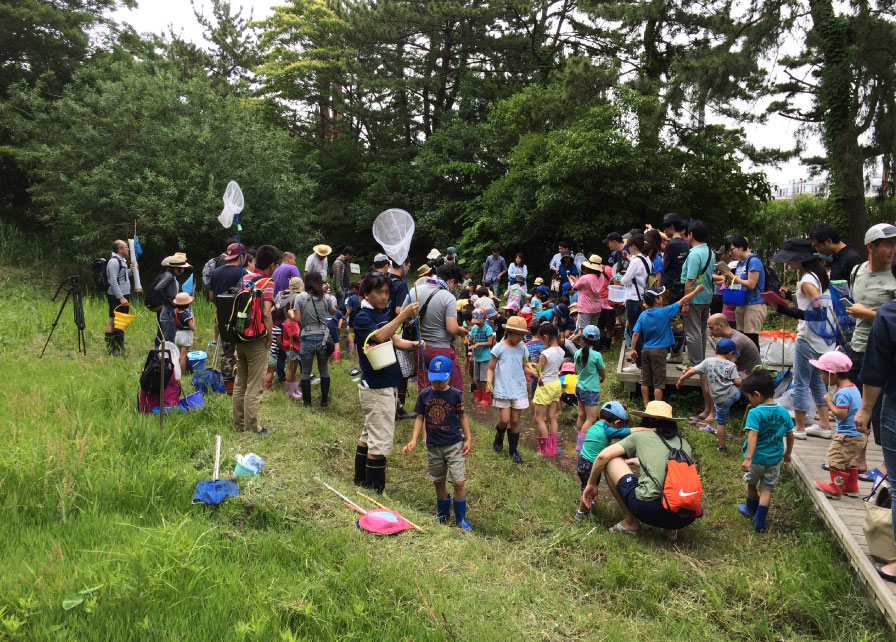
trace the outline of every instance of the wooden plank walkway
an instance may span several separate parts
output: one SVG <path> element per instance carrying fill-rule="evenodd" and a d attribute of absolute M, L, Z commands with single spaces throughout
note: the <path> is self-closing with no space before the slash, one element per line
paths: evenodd
<path fill-rule="evenodd" d="M 862 526 L 865 514 L 864 503 L 861 498 L 843 497 L 839 500 L 830 500 L 814 486 L 813 480 L 829 481 L 829 473 L 821 469 L 821 463 L 825 461 L 830 440 L 810 437 L 806 440 L 797 440 L 794 447 L 792 463 L 795 471 L 813 505 L 839 542 L 871 600 L 879 609 L 892 629 L 896 630 L 896 584 L 882 580 L 878 575 L 873 565 L 873 559 L 869 556 Z M 882 463 L 881 449 L 870 440 L 866 455 L 869 468 L 879 467 Z M 860 494 L 866 495 L 870 490 L 871 484 L 859 481 Z"/>
<path fill-rule="evenodd" d="M 623 384 L 624 389 L 631 393 L 637 389 L 640 378 L 640 372 L 630 373 L 623 372 L 623 367 L 627 365 L 626 358 L 628 354 L 627 350 L 621 348 L 617 365 L 616 376 L 617 381 Z M 684 369 L 681 363 L 667 363 L 666 368 L 666 386 L 674 388 Z M 684 386 L 700 387 L 700 377 L 695 375 L 684 382 Z M 711 340 L 707 340 L 706 351 L 706 357 L 715 356 L 715 345 Z"/>

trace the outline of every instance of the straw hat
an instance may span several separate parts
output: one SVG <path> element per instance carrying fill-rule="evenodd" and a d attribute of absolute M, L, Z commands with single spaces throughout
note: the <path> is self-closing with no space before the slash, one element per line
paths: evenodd
<path fill-rule="evenodd" d="M 180 292 L 174 297 L 173 302 L 176 305 L 189 305 L 195 298 L 189 294 L 185 292 Z"/>
<path fill-rule="evenodd" d="M 503 326 L 506 331 L 513 331 L 523 333 L 528 332 L 528 327 L 525 319 L 519 316 L 511 316 Z"/>
<path fill-rule="evenodd" d="M 417 268 L 418 276 L 423 277 L 428 275 L 432 272 L 432 268 L 427 264 L 423 264 Z"/>
<path fill-rule="evenodd" d="M 304 292 L 304 284 L 303 280 L 299 277 L 290 277 L 289 284 L 287 290 L 292 293 L 300 293 Z"/>
<path fill-rule="evenodd" d="M 185 268 L 192 267 L 187 261 L 187 257 L 185 253 L 177 252 L 175 254 L 167 257 L 162 262 L 162 266 L 169 267 L 176 267 Z"/>
<path fill-rule="evenodd" d="M 674 418 L 671 405 L 663 401 L 654 400 L 648 403 L 644 411 L 631 411 L 630 414 L 641 417 L 663 419 L 679 422 L 685 421 L 685 418 L 675 417 Z"/>
<path fill-rule="evenodd" d="M 569 305 L 568 311 L 569 309 L 569 314 L 577 313 L 578 312 L 577 307 L 577 302 L 574 302 Z"/>
<path fill-rule="evenodd" d="M 591 254 L 588 260 L 584 261 L 582 265 L 591 269 L 598 270 L 598 271 L 602 269 L 602 258 L 596 254 Z"/>
<path fill-rule="evenodd" d="M 314 253 L 321 257 L 325 257 L 331 254 L 332 250 L 330 246 L 323 244 L 318 244 L 312 248 Z"/>

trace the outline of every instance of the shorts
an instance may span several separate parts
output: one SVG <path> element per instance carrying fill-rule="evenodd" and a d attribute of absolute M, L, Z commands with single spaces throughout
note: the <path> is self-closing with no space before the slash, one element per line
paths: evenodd
<path fill-rule="evenodd" d="M 446 473 L 452 482 L 465 482 L 465 458 L 463 454 L 463 442 L 458 442 L 453 444 L 440 446 L 427 446 L 427 468 L 430 482 L 446 482 Z"/>
<path fill-rule="evenodd" d="M 714 403 L 715 414 L 716 418 L 716 424 L 721 425 L 727 425 L 729 419 L 731 407 L 740 399 L 741 395 L 740 389 L 738 388 L 736 393 L 726 400 L 720 403 Z"/>
<path fill-rule="evenodd" d="M 589 325 L 597 325 L 598 319 L 600 312 L 591 313 L 583 312 L 578 312 L 575 329 L 576 331 L 580 331 Z"/>
<path fill-rule="evenodd" d="M 638 487 L 638 478 L 633 474 L 626 474 L 616 484 L 617 491 L 632 514 L 640 521 L 646 524 L 657 528 L 675 530 L 683 528 L 691 524 L 697 518 L 693 517 L 684 518 L 665 509 L 662 504 L 662 496 L 649 500 L 641 500 L 636 497 L 635 492 Z"/>
<path fill-rule="evenodd" d="M 129 313 L 129 305 L 121 305 L 120 300 L 112 295 L 107 294 L 107 298 L 109 311 L 108 316 L 109 318 L 113 318 L 116 310 L 123 313 Z M 124 297 L 129 300 L 130 296 L 129 294 L 125 294 Z"/>
<path fill-rule="evenodd" d="M 667 348 L 644 348 L 641 352 L 641 385 L 645 385 L 654 389 L 664 389 L 666 384 L 666 366 Z"/>
<path fill-rule="evenodd" d="M 827 452 L 827 464 L 831 469 L 843 471 L 847 469 L 854 458 L 858 455 L 865 449 L 867 442 L 867 435 L 851 436 L 837 433 L 833 438 L 831 443 Z"/>
<path fill-rule="evenodd" d="M 762 490 L 772 490 L 776 487 L 781 471 L 781 462 L 771 465 L 751 464 L 749 471 L 745 473 L 743 478 L 745 483 L 752 486 L 757 486 Z"/>
<path fill-rule="evenodd" d="M 275 368 L 277 367 L 278 357 L 279 352 L 278 354 L 269 354 L 268 361 L 268 368 Z"/>
<path fill-rule="evenodd" d="M 547 406 L 560 400 L 562 393 L 562 386 L 558 378 L 553 381 L 537 387 L 533 399 L 533 403 L 540 406 Z"/>
<path fill-rule="evenodd" d="M 497 408 L 510 408 L 520 410 L 525 409 L 529 407 L 529 401 L 527 397 L 516 399 L 493 398 L 493 405 Z"/>
<path fill-rule="evenodd" d="M 376 389 L 359 386 L 360 405 L 364 415 L 364 422 L 359 441 L 368 444 L 368 454 L 386 456 L 390 455 L 394 444 L 395 416 L 397 404 L 397 388 L 382 388 Z"/>
<path fill-rule="evenodd" d="M 577 460 L 576 471 L 581 483 L 581 489 L 583 492 L 586 487 L 592 471 L 593 466 L 593 462 L 581 455 L 579 455 Z M 601 479 L 601 475 L 598 475 L 595 484 L 599 485 Z"/>
<path fill-rule="evenodd" d="M 490 361 L 473 361 L 472 366 L 472 379 L 475 381 L 487 381 L 487 373 Z"/>
<path fill-rule="evenodd" d="M 178 330 L 175 335 L 174 342 L 176 346 L 181 347 L 192 347 L 193 344 L 194 334 L 192 330 L 186 329 L 188 330 Z"/>
<path fill-rule="evenodd" d="M 286 357 L 287 361 L 301 361 L 301 350 L 287 350 Z"/>
<path fill-rule="evenodd" d="M 591 391 L 582 389 L 579 385 L 576 385 L 576 396 L 579 402 L 587 406 L 597 406 L 600 401 L 600 391 Z"/>
<path fill-rule="evenodd" d="M 766 303 L 758 303 L 756 304 L 747 305 L 737 307 L 735 313 L 736 324 L 739 331 L 746 334 L 759 334 L 762 330 L 768 311 Z"/>

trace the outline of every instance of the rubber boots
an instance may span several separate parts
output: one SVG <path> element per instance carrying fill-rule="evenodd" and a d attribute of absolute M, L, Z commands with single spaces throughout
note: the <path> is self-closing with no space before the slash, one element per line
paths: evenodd
<path fill-rule="evenodd" d="M 548 449 L 549 437 L 537 437 L 538 442 L 539 446 L 537 453 L 539 455 L 548 456 Z"/>
<path fill-rule="evenodd" d="M 496 428 L 496 435 L 493 444 L 493 448 L 496 452 L 500 452 L 503 450 L 504 436 L 507 431 L 506 427 L 502 429 L 497 427 Z"/>
<path fill-rule="evenodd" d="M 548 433 L 548 456 L 555 456 L 558 454 L 557 447 L 557 439 L 558 435 L 555 433 Z"/>
<path fill-rule="evenodd" d="M 843 494 L 854 497 L 859 497 L 858 474 L 858 467 L 849 467 L 847 470 L 847 476 L 842 491 Z"/>
<path fill-rule="evenodd" d="M 116 356 L 115 352 L 114 333 L 112 332 L 105 332 L 105 342 L 107 355 Z"/>
<path fill-rule="evenodd" d="M 437 519 L 439 523 L 446 523 L 450 518 L 452 499 L 450 495 L 444 499 L 437 497 Z"/>
<path fill-rule="evenodd" d="M 482 390 L 481 402 L 480 400 L 481 405 L 486 405 L 486 406 L 491 404 L 492 397 L 492 393 Z"/>
<path fill-rule="evenodd" d="M 849 472 L 830 469 L 831 483 L 827 484 L 817 481 L 813 482 L 819 490 L 824 493 L 827 498 L 838 501 L 841 497 Z"/>
<path fill-rule="evenodd" d="M 321 377 L 321 398 L 320 407 L 324 408 L 328 407 L 328 399 L 331 381 L 330 377 Z"/>
<path fill-rule="evenodd" d="M 301 379 L 301 396 L 303 403 L 303 407 L 311 407 L 311 379 Z"/>
<path fill-rule="evenodd" d="M 474 390 L 474 403 L 481 403 L 482 401 L 482 391 L 477 388 L 477 389 Z"/>
<path fill-rule="evenodd" d="M 124 330 L 114 330 L 112 342 L 113 342 L 113 356 L 123 356 L 125 351 L 124 346 Z"/>
<path fill-rule="evenodd" d="M 454 499 L 453 502 L 457 526 L 468 532 L 472 532 L 473 528 L 471 524 L 465 519 L 466 509 L 466 499 Z"/>

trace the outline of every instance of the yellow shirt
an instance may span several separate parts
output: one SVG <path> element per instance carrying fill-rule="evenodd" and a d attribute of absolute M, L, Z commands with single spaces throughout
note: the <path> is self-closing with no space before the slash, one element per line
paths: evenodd
<path fill-rule="evenodd" d="M 560 377 L 564 393 L 569 394 L 575 394 L 575 389 L 578 379 L 577 375 L 573 373 L 568 373 Z"/>

